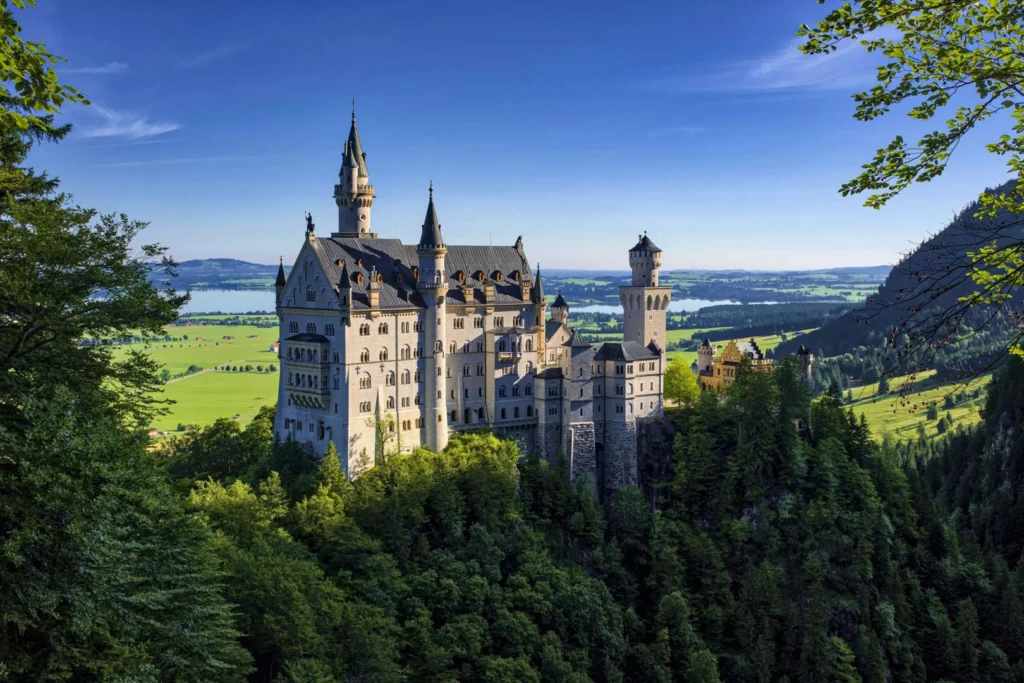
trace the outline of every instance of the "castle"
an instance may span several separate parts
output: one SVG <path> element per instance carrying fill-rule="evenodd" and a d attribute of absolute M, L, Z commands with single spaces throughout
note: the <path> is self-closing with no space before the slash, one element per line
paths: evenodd
<path fill-rule="evenodd" d="M 633 281 L 619 290 L 624 314 L 624 342 L 593 343 L 569 326 L 569 307 L 560 295 L 548 310 L 540 268 L 531 269 L 521 237 L 511 246 L 448 245 L 444 241 L 431 186 L 424 220 L 415 246 L 379 236 L 371 230 L 371 211 L 375 197 L 354 114 L 334 194 L 338 212 L 338 228 L 327 237 L 318 236 L 311 216 L 307 215 L 306 236 L 287 278 L 282 263 L 276 280 L 276 307 L 280 328 L 280 376 L 275 432 L 279 438 L 295 440 L 322 454 L 332 441 L 350 478 L 373 464 L 381 453 L 409 451 L 420 446 L 440 452 L 455 432 L 485 428 L 517 438 L 523 450 L 552 461 L 563 454 L 574 480 L 586 478 L 601 494 L 637 482 L 637 427 L 642 421 L 661 417 L 666 315 L 672 288 L 658 285 L 662 251 L 644 234 L 628 252 Z"/>
<path fill-rule="evenodd" d="M 753 338 L 748 342 L 729 341 L 724 347 L 713 345 L 709 339 L 705 338 L 698 348 L 698 358 L 692 368 L 696 375 L 699 388 L 704 391 L 718 390 L 734 382 L 738 368 L 744 359 L 748 359 L 750 368 L 756 372 L 770 372 L 773 366 L 772 359 L 766 357 Z M 812 387 L 812 368 L 814 357 L 806 347 L 802 345 L 795 355 L 799 359 L 805 382 Z"/>

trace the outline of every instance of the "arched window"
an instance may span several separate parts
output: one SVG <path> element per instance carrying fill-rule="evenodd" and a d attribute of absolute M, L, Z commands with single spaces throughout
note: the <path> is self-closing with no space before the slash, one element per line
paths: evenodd
<path fill-rule="evenodd" d="M 471 375 L 471 367 L 468 363 L 463 366 L 463 376 L 468 377 Z"/>
<path fill-rule="evenodd" d="M 477 368 L 477 375 L 482 377 L 485 373 L 485 367 L 483 363 L 478 363 Z"/>
<path fill-rule="evenodd" d="M 480 421 L 484 420 L 484 410 L 485 409 L 481 408 L 477 410 L 477 416 Z"/>
<path fill-rule="evenodd" d="M 402 384 L 410 384 L 410 380 L 411 376 L 410 372 L 407 370 L 402 373 Z"/>
<path fill-rule="evenodd" d="M 527 417 L 532 417 L 533 413 L 533 408 L 529 404 L 526 408 L 526 413 Z"/>
<path fill-rule="evenodd" d="M 456 410 L 452 410 L 450 416 L 450 421 L 453 423 L 457 422 L 457 412 Z"/>
<path fill-rule="evenodd" d="M 520 416 L 520 409 L 519 407 L 515 407 L 514 410 L 514 418 L 519 418 Z"/>
<path fill-rule="evenodd" d="M 455 342 L 451 342 L 449 346 L 449 353 L 451 354 L 455 354 L 457 349 L 457 346 Z"/>
<path fill-rule="evenodd" d="M 533 350 L 533 344 L 532 339 L 527 339 L 525 343 L 525 348 L 526 352 L 532 352 Z"/>
<path fill-rule="evenodd" d="M 579 377 L 583 377 L 584 372 L 584 368 L 581 366 L 579 369 L 578 375 Z"/>
<path fill-rule="evenodd" d="M 360 336 L 368 336 L 370 333 L 370 327 L 369 323 L 364 323 L 360 325 L 360 330 L 359 332 Z"/>
<path fill-rule="evenodd" d="M 381 322 L 378 327 L 378 333 L 383 335 L 388 333 L 388 324 L 385 322 Z"/>
<path fill-rule="evenodd" d="M 388 360 L 388 350 L 385 348 L 379 351 L 379 360 L 383 362 Z"/>
<path fill-rule="evenodd" d="M 506 387 L 502 386 L 498 388 L 498 393 L 499 397 L 503 397 L 502 398 L 506 396 Z"/>
<path fill-rule="evenodd" d="M 435 344 L 435 353 L 442 353 L 443 351 L 442 341 L 437 341 Z"/>
<path fill-rule="evenodd" d="M 333 381 L 333 389 L 335 390 L 339 389 L 339 378 L 334 376 Z"/>
<path fill-rule="evenodd" d="M 395 407 L 395 401 L 393 396 L 389 396 L 387 399 L 386 404 L 387 409 L 394 409 Z"/>
<path fill-rule="evenodd" d="M 402 360 L 407 360 L 411 358 L 411 349 L 407 344 L 402 348 L 400 356 Z"/>
<path fill-rule="evenodd" d="M 370 354 L 369 350 L 364 348 L 360 354 L 360 362 L 364 363 L 369 362 L 370 358 Z"/>
<path fill-rule="evenodd" d="M 472 424 L 472 410 L 467 407 L 464 411 L 464 423 L 468 424 Z"/>
<path fill-rule="evenodd" d="M 325 434 L 325 427 L 323 421 L 319 421 L 317 429 L 318 439 L 323 441 Z"/>
<path fill-rule="evenodd" d="M 502 408 L 500 413 L 501 417 L 502 420 L 506 419 L 506 409 L 504 408 Z"/>
<path fill-rule="evenodd" d="M 394 372 L 388 372 L 385 376 L 385 386 L 393 386 L 395 382 L 395 377 Z"/>

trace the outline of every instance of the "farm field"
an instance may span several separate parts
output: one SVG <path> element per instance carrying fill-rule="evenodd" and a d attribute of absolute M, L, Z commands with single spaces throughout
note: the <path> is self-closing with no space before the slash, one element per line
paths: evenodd
<path fill-rule="evenodd" d="M 219 418 L 240 415 L 240 421 L 247 422 L 261 406 L 276 402 L 277 373 L 265 370 L 271 365 L 278 366 L 278 359 L 269 346 L 278 339 L 278 328 L 263 328 L 246 325 L 175 325 L 166 328 L 167 335 L 178 341 L 155 341 L 149 344 L 139 343 L 118 347 L 114 355 L 125 355 L 129 349 L 144 351 L 173 376 L 183 373 L 192 365 L 204 369 L 199 373 L 173 379 L 163 386 L 163 397 L 175 401 L 169 408 L 169 413 L 156 419 L 152 427 L 162 431 L 172 431 L 180 424 L 207 425 Z M 250 365 L 255 369 L 249 372 L 229 372 L 215 369 L 226 365 L 231 367 Z M 264 372 L 255 371 L 256 366 L 263 366 Z"/>
<path fill-rule="evenodd" d="M 201 426 L 211 424 L 219 418 L 239 415 L 239 422 L 243 425 L 249 422 L 262 406 L 276 403 L 278 374 L 272 373 L 210 371 L 194 375 L 164 385 L 162 397 L 174 401 L 169 414 L 156 418 L 152 427 L 162 431 L 174 431 L 178 424 Z"/>
<path fill-rule="evenodd" d="M 949 414 L 954 424 L 954 429 L 958 426 L 970 426 L 981 422 L 980 412 L 985 400 L 985 392 L 981 391 L 979 397 L 956 403 L 954 408 L 947 410 L 942 407 L 947 394 L 965 392 L 969 395 L 976 390 L 983 389 L 991 379 L 991 374 L 980 376 L 964 386 L 953 384 L 940 384 L 934 379 L 935 372 L 930 370 L 919 374 L 913 389 L 907 396 L 907 402 L 900 400 L 899 389 L 906 381 L 903 377 L 890 380 L 890 394 L 877 396 L 877 383 L 852 388 L 854 401 L 851 406 L 856 414 L 865 416 L 875 436 L 880 439 L 887 436 L 892 441 L 918 439 L 918 427 L 924 425 L 928 438 L 938 437 L 937 421 L 927 419 L 927 409 L 932 404 L 938 404 L 940 417 Z"/>

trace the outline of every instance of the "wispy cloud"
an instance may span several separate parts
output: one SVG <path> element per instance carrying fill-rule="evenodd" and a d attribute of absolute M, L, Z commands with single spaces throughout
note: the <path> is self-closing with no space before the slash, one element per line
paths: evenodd
<path fill-rule="evenodd" d="M 261 155 L 257 156 L 227 156 L 213 157 L 179 158 L 154 159 L 108 163 L 99 165 L 106 167 L 122 167 L 166 165 L 203 164 L 218 163 L 236 161 L 248 161 L 274 158 L 266 155 Z"/>
<path fill-rule="evenodd" d="M 135 140 L 163 134 L 179 129 L 181 125 L 171 122 L 151 122 L 145 117 L 139 115 L 107 109 L 94 104 L 88 110 L 99 114 L 105 121 L 101 124 L 84 130 L 84 136 L 91 138 L 122 138 Z"/>
<path fill-rule="evenodd" d="M 81 67 L 73 67 L 61 69 L 63 73 L 84 74 L 109 74 L 122 73 L 129 70 L 129 65 L 119 62 L 114 61 L 101 65 L 96 65 Z"/>
<path fill-rule="evenodd" d="M 227 57 L 240 51 L 245 47 L 245 44 L 240 42 L 231 42 L 216 46 L 204 52 L 193 55 L 178 62 L 179 67 L 185 69 L 190 69 L 202 67 L 223 58 Z"/>
<path fill-rule="evenodd" d="M 657 137 L 679 135 L 677 136 L 693 135 L 706 132 L 706 128 L 698 126 L 674 126 L 654 129 L 646 133 L 646 137 Z"/>
<path fill-rule="evenodd" d="M 648 81 L 645 85 L 651 89 L 673 92 L 769 92 L 822 91 L 863 87 L 874 81 L 874 67 L 878 61 L 876 56 L 866 53 L 865 48 L 856 42 L 843 43 L 833 52 L 821 55 L 807 55 L 798 50 L 803 41 L 798 37 L 771 53 L 752 59 L 742 60 L 699 74 L 691 74 Z"/>

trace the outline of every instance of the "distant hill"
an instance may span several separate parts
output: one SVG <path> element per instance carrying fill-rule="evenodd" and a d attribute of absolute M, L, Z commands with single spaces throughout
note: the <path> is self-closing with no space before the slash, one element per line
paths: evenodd
<path fill-rule="evenodd" d="M 945 228 L 922 243 L 890 271 L 874 296 L 848 313 L 815 331 L 780 344 L 776 351 L 777 356 L 792 353 L 803 343 L 817 355 L 836 356 L 853 352 L 858 346 L 880 346 L 891 329 L 914 314 L 920 320 L 956 304 L 959 299 L 975 291 L 975 285 L 967 276 L 971 263 L 967 253 L 988 240 L 995 229 L 1004 234 L 1004 240 L 1024 238 L 1024 226 L 1010 224 L 1019 223 L 1019 217 L 1001 214 L 993 219 L 979 220 L 974 217 L 979 208 L 979 201 L 974 201 L 963 209 Z M 967 322 L 979 322 L 985 312 L 972 310 Z M 1013 186 L 1009 183 L 989 191 L 998 193 L 1007 191 Z M 973 350 L 966 347 L 956 360 L 961 360 Z M 979 351 L 981 344 L 966 342 L 967 346 Z M 915 314 L 911 312 L 915 307 L 921 310 Z"/>
<path fill-rule="evenodd" d="M 228 258 L 211 258 L 213 259 L 190 260 L 181 262 L 178 267 L 178 276 L 172 279 L 169 284 L 179 290 L 204 289 L 272 289 L 275 280 L 278 266 L 259 264 Z M 162 284 L 167 283 L 167 278 L 155 275 L 151 279 Z"/>

